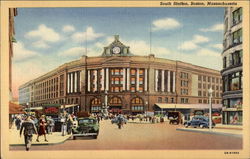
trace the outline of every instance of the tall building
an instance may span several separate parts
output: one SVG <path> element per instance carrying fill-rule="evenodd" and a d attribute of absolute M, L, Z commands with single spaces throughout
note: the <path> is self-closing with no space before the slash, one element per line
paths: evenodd
<path fill-rule="evenodd" d="M 15 8 L 9 8 L 9 96 L 11 101 L 12 97 L 12 65 L 13 49 L 13 42 L 16 42 L 15 37 L 14 38 L 15 34 L 14 21 L 14 17 L 17 16 L 17 9 Z"/>
<path fill-rule="evenodd" d="M 213 95 L 213 104 L 221 104 L 222 83 L 221 76 L 219 71 L 194 65 L 180 61 L 176 61 L 160 58 L 156 58 L 152 53 L 148 56 L 137 56 L 133 54 L 129 47 L 120 42 L 119 36 L 115 36 L 114 41 L 109 45 L 103 49 L 103 53 L 99 56 L 95 57 L 91 57 L 83 56 L 78 60 L 63 64 L 59 67 L 41 76 L 26 83 L 19 87 L 19 100 L 20 104 L 24 104 L 29 103 L 31 107 L 36 107 L 44 105 L 42 104 L 55 103 L 64 105 L 79 105 L 81 109 L 91 112 L 100 112 L 107 101 L 109 107 L 109 111 L 113 112 L 117 112 L 121 111 L 131 113 L 141 113 L 147 111 L 152 111 L 156 103 L 177 104 L 190 104 L 208 105 L 208 90 L 211 86 L 214 90 Z"/>
<path fill-rule="evenodd" d="M 223 50 L 222 54 L 223 60 L 223 70 L 221 71 L 223 82 L 223 124 L 237 124 L 242 125 L 242 88 L 243 84 L 242 77 L 242 64 L 243 58 L 242 60 L 243 55 L 242 42 L 242 8 L 227 7 L 229 8 L 225 8 L 224 25 L 224 33 Z"/>

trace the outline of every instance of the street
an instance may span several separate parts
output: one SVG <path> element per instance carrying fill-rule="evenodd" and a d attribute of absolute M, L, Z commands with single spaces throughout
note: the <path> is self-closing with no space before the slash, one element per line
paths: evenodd
<path fill-rule="evenodd" d="M 171 125 L 167 123 L 148 124 L 132 123 L 125 124 L 122 129 L 118 129 L 117 124 L 111 124 L 110 120 L 104 120 L 100 122 L 100 131 L 99 135 L 97 139 L 93 139 L 89 137 L 79 137 L 74 140 L 70 138 L 62 144 L 50 145 L 46 145 L 32 146 L 30 151 L 39 150 L 178 150 L 182 149 L 185 150 L 220 149 L 242 149 L 242 138 L 221 135 L 197 133 L 193 132 L 178 131 L 175 129 L 183 126 Z M 10 150 L 20 150 L 25 151 L 25 146 L 10 146 Z M 37 142 L 34 139 L 33 137 L 33 142 Z"/>

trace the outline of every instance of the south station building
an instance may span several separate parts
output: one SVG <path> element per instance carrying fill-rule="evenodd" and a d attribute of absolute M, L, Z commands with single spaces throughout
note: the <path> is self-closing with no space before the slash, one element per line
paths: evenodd
<path fill-rule="evenodd" d="M 179 61 L 175 61 L 161 58 L 156 58 L 152 53 L 148 56 L 137 56 L 133 54 L 129 47 L 119 41 L 119 37 L 117 34 L 114 40 L 109 46 L 105 47 L 101 56 L 93 57 L 83 56 L 78 60 L 63 64 L 57 68 L 41 76 L 26 83 L 19 87 L 19 103 L 23 105 L 28 105 L 32 108 L 36 108 L 41 107 L 45 104 L 60 104 L 66 106 L 77 105 L 79 110 L 84 110 L 90 112 L 101 112 L 103 108 L 106 104 L 110 112 L 138 113 L 142 113 L 146 111 L 153 111 L 156 106 L 160 108 L 173 108 L 177 109 L 180 107 L 184 109 L 208 107 L 208 90 L 210 87 L 214 90 L 213 94 L 212 102 L 215 108 L 221 105 L 222 82 L 220 72 L 216 70 L 210 69 Z"/>

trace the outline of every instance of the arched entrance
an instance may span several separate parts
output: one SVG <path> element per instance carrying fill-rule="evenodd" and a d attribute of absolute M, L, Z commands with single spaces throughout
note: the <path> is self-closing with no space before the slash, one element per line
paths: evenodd
<path fill-rule="evenodd" d="M 95 98 L 91 100 L 91 107 L 90 112 L 93 113 L 97 113 L 101 112 L 102 108 L 101 104 L 101 100 L 99 98 Z"/>
<path fill-rule="evenodd" d="M 139 97 L 136 97 L 132 99 L 131 102 L 131 110 L 132 114 L 135 114 L 144 113 L 144 104 L 143 99 Z"/>
<path fill-rule="evenodd" d="M 122 101 L 120 97 L 112 97 L 109 102 L 109 112 L 112 113 L 116 113 L 114 114 L 121 113 L 122 109 Z"/>

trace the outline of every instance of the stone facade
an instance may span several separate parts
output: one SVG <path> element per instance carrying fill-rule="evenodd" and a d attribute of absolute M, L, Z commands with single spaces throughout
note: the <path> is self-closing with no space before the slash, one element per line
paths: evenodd
<path fill-rule="evenodd" d="M 81 59 L 67 63 L 44 75 L 38 78 L 33 80 L 34 101 L 30 103 L 33 106 L 40 106 L 47 103 L 74 104 L 79 104 L 81 109 L 90 112 L 99 112 L 105 106 L 105 98 L 107 98 L 107 104 L 111 112 L 117 112 L 122 111 L 132 113 L 141 113 L 147 111 L 152 111 L 155 103 L 171 103 L 198 104 L 200 99 L 203 103 L 208 103 L 208 95 L 204 94 L 198 95 L 198 83 L 206 84 L 206 88 L 199 88 L 203 91 L 207 92 L 210 82 L 199 81 L 199 77 L 211 78 L 211 87 L 213 84 L 216 92 L 213 99 L 216 104 L 221 103 L 221 76 L 219 71 L 202 67 L 179 61 L 175 61 L 161 58 L 157 58 L 153 55 L 145 56 L 138 56 L 134 55 L 130 52 L 129 47 L 121 43 L 116 35 L 114 42 L 105 47 L 102 55 L 97 57 L 92 57 L 82 56 Z M 27 86 L 24 84 L 20 89 Z M 212 82 L 212 78 L 216 81 Z M 216 85 L 219 88 L 216 90 Z"/>

